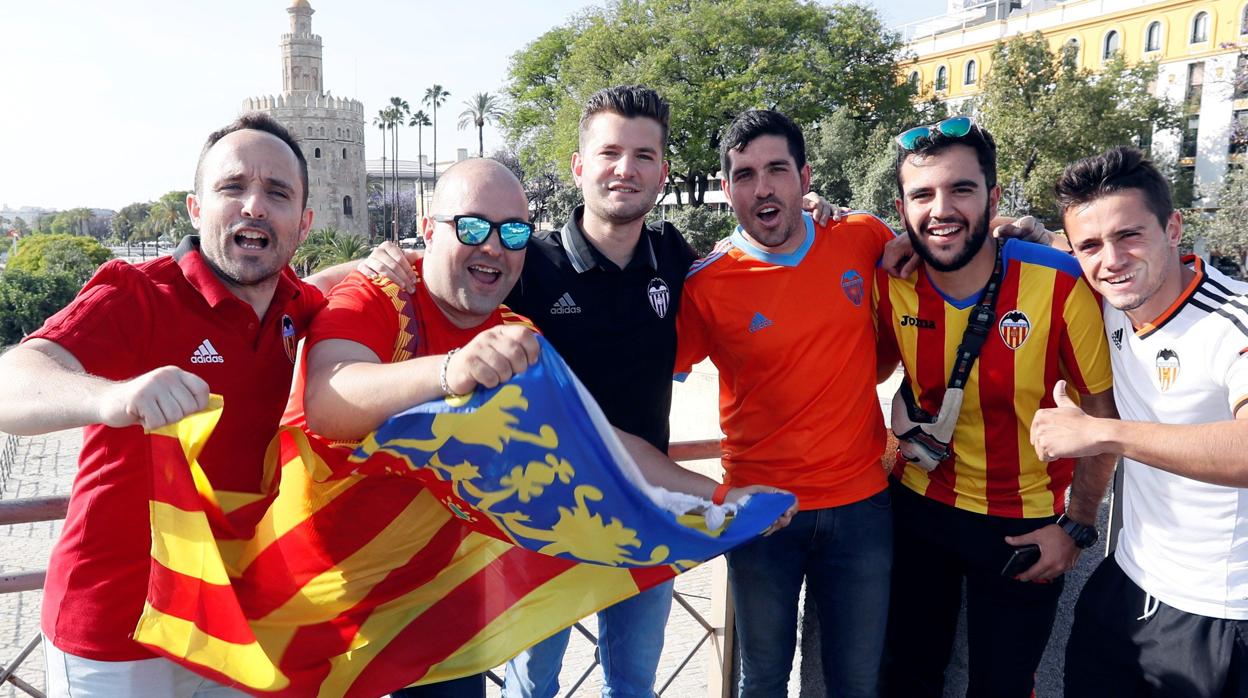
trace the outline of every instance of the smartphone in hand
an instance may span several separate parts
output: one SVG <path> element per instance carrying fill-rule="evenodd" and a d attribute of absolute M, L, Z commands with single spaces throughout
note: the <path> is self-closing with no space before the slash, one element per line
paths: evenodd
<path fill-rule="evenodd" d="M 1027 544 L 1015 547 L 1011 556 L 1001 571 L 1001 575 L 1008 578 L 1013 578 L 1021 574 L 1034 565 L 1041 557 L 1040 547 L 1036 544 Z"/>

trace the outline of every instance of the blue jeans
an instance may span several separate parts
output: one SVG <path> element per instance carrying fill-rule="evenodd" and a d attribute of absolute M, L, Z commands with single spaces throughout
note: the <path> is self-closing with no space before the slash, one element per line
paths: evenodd
<path fill-rule="evenodd" d="M 598 612 L 599 633 L 598 650 L 606 679 L 601 696 L 615 698 L 652 698 L 656 673 L 663 644 L 666 624 L 672 602 L 673 582 L 668 581 Z M 507 664 L 503 692 L 504 698 L 554 698 L 559 692 L 559 675 L 571 631 L 569 627 L 523 652 Z"/>
<path fill-rule="evenodd" d="M 799 512 L 788 526 L 766 538 L 759 538 L 728 553 L 729 582 L 733 596 L 741 657 L 740 698 L 773 698 L 786 695 L 796 644 L 799 593 L 804 578 L 807 583 L 807 594 L 816 604 L 821 636 L 821 655 L 826 692 L 839 698 L 877 696 L 887 620 L 893 539 L 890 492 L 886 489 L 867 499 L 843 506 Z"/>

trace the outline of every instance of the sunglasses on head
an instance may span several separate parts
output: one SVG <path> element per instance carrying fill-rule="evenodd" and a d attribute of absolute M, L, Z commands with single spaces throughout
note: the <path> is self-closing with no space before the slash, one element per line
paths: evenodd
<path fill-rule="evenodd" d="M 511 220 L 496 222 L 476 215 L 454 215 L 435 214 L 431 217 L 437 222 L 452 223 L 459 241 L 463 244 L 471 246 L 479 246 L 485 242 L 492 230 L 497 229 L 503 247 L 510 250 L 520 250 L 526 247 L 534 231 L 534 224 L 520 220 Z"/>
<path fill-rule="evenodd" d="M 970 116 L 956 116 L 932 125 L 915 127 L 907 130 L 896 136 L 895 140 L 900 147 L 905 150 L 914 150 L 924 140 L 930 140 L 935 132 L 950 138 L 962 138 L 969 134 L 976 125 Z"/>

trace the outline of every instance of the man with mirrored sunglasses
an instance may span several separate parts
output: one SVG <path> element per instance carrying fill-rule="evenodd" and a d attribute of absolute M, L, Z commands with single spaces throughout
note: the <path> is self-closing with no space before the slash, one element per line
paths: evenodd
<path fill-rule="evenodd" d="M 493 230 L 497 230 L 503 247 L 510 250 L 520 250 L 526 247 L 534 231 L 533 223 L 522 220 L 509 220 L 496 223 L 480 216 L 472 215 L 457 215 L 435 214 L 430 216 L 435 222 L 451 223 L 460 242 L 466 245 L 474 246 L 482 244 Z"/>
<path fill-rule="evenodd" d="M 409 292 L 386 276 L 373 279 L 357 272 L 329 292 L 326 307 L 310 328 L 306 350 L 306 380 L 297 380 L 285 421 L 308 429 L 313 436 L 348 448 L 394 414 L 426 401 L 469 393 L 478 386 L 493 387 L 526 370 L 537 359 L 539 348 L 531 323 L 502 304 L 521 273 L 533 227 L 527 222 L 528 206 L 521 185 L 508 169 L 494 160 L 474 159 L 452 165 L 438 182 L 431 205 L 434 213 L 421 221 L 427 254 L 412 264 L 415 279 Z M 677 466 L 641 438 L 616 431 L 648 481 L 659 487 L 711 500 L 719 483 Z M 425 698 L 484 696 L 484 677 L 477 675 L 454 681 L 406 689 L 394 695 Z M 760 488 L 726 490 L 725 501 L 735 501 Z"/>
<path fill-rule="evenodd" d="M 891 278 L 877 271 L 875 284 L 881 365 L 905 364 L 904 385 L 894 401 L 892 429 L 902 443 L 892 474 L 895 540 L 885 672 L 885 694 L 909 698 L 942 695 L 965 583 L 968 645 L 968 696 L 1023 697 L 1032 695 L 1035 672 L 1051 630 L 1064 577 L 1083 549 L 1096 541 L 1096 511 L 1113 468 L 1113 458 L 1096 457 L 1043 462 L 1029 446 L 1027 431 L 1038 409 L 1053 406 L 1053 389 L 1064 377 L 1090 413 L 1113 414 L 1108 351 L 1098 304 L 1073 258 L 1050 248 L 1014 239 L 1000 243 L 988 234 L 1001 192 L 996 176 L 996 147 L 990 134 L 965 115 L 909 130 L 897 136 L 897 212 L 924 267 L 905 278 Z M 1038 560 L 1007 565 L 1018 549 L 1038 544 Z"/>

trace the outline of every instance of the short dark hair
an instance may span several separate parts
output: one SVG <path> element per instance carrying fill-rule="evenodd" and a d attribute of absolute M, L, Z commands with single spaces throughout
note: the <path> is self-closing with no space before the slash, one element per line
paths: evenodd
<path fill-rule="evenodd" d="M 800 128 L 788 117 L 779 111 L 754 109 L 744 112 L 734 119 L 725 130 L 721 138 L 720 149 L 721 168 L 725 178 L 729 178 L 731 164 L 729 158 L 729 151 L 743 149 L 754 140 L 765 135 L 773 135 L 785 138 L 790 153 L 798 170 L 802 169 L 807 163 L 804 137 Z"/>
<path fill-rule="evenodd" d="M 901 179 L 901 169 L 909 155 L 917 155 L 922 158 L 937 155 L 957 145 L 964 145 L 970 147 L 975 151 L 977 160 L 984 175 L 986 188 L 990 190 L 998 183 L 995 140 L 987 130 L 977 124 L 973 124 L 966 135 L 959 137 L 946 136 L 933 127 L 930 135 L 919 140 L 914 148 L 908 149 L 899 146 L 894 168 L 897 187 L 899 197 L 905 197 Z"/>
<path fill-rule="evenodd" d="M 655 90 L 641 85 L 618 85 L 599 90 L 591 95 L 586 102 L 578 127 L 578 137 L 583 145 L 584 134 L 589 121 L 596 115 L 604 112 L 617 114 L 626 118 L 649 118 L 655 120 L 662 128 L 661 151 L 666 152 L 667 141 L 669 130 L 670 106 Z"/>
<path fill-rule="evenodd" d="M 202 194 L 202 166 L 207 153 L 223 138 L 232 133 L 243 130 L 256 130 L 271 134 L 287 145 L 296 157 L 299 167 L 300 179 L 303 187 L 302 200 L 303 209 L 307 207 L 309 179 L 307 161 L 296 139 L 289 130 L 268 114 L 253 111 L 244 114 L 229 124 L 211 133 L 204 144 L 197 162 L 194 180 L 195 194 Z"/>
<path fill-rule="evenodd" d="M 1140 190 L 1145 204 L 1164 229 L 1173 213 L 1174 207 L 1169 184 L 1153 163 L 1148 160 L 1142 150 L 1120 145 L 1095 156 L 1082 159 L 1066 167 L 1054 187 L 1060 215 L 1064 217 L 1069 208 L 1085 205 L 1105 196 L 1130 189 Z"/>

